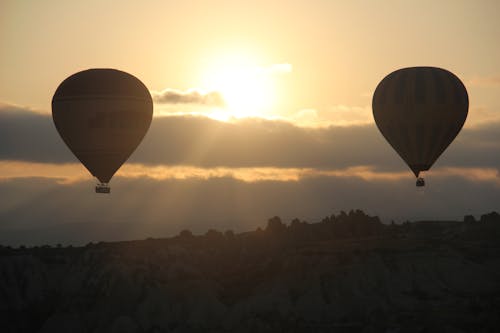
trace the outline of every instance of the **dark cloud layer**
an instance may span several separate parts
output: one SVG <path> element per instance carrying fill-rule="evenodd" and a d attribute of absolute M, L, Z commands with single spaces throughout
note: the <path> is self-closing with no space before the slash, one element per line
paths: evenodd
<path fill-rule="evenodd" d="M 130 161 L 152 165 L 188 165 L 202 167 L 277 167 L 335 169 L 361 165 L 371 165 L 380 170 L 408 170 L 397 155 L 385 141 L 375 126 L 330 127 L 322 129 L 300 128 L 284 122 L 251 119 L 233 123 L 226 123 L 199 117 L 158 117 L 153 120 L 150 130 L 137 150 L 131 157 Z M 50 116 L 4 108 L 0 113 L 0 159 L 60 163 L 77 162 L 59 137 Z M 437 162 L 435 166 L 460 166 L 497 168 L 500 164 L 500 123 L 493 123 L 486 126 L 463 130 L 448 149 Z"/>
<path fill-rule="evenodd" d="M 196 104 L 208 106 L 223 107 L 225 104 L 224 100 L 222 96 L 219 92 L 214 91 L 210 92 L 202 92 L 195 90 L 181 91 L 173 89 L 167 89 L 160 92 L 153 93 L 153 99 L 155 103 L 166 104 Z"/>
<path fill-rule="evenodd" d="M 197 233 L 203 233 L 210 229 L 244 231 L 263 227 L 270 216 L 279 215 L 288 222 L 295 217 L 313 222 L 338 211 L 360 208 L 371 214 L 380 216 L 384 222 L 425 219 L 460 219 L 466 214 L 478 215 L 494 210 L 500 210 L 500 187 L 496 184 L 473 182 L 461 178 L 434 176 L 424 192 L 417 192 L 411 178 L 406 181 L 367 181 L 357 178 L 333 177 L 309 177 L 296 182 L 265 182 L 247 183 L 228 178 L 173 180 L 158 181 L 145 178 L 136 179 L 116 178 L 113 182 L 111 195 L 96 195 L 93 191 L 93 181 L 62 185 L 51 179 L 16 179 L 0 182 L 0 197 L 7 199 L 0 201 L 0 244 L 84 244 L 91 241 L 138 239 L 175 235 L 185 228 Z"/>
<path fill-rule="evenodd" d="M 397 157 L 391 156 L 390 150 L 382 144 L 383 142 L 374 128 L 362 127 L 319 129 L 310 129 L 300 128 L 284 122 L 251 119 L 235 123 L 224 123 L 204 118 L 183 117 L 157 118 L 143 144 L 131 160 L 154 164 L 178 164 L 208 167 L 224 166 L 229 167 L 293 167 L 338 168 L 355 165 L 368 164 L 385 164 L 397 161 Z M 371 149 L 366 149 L 367 142 L 375 143 Z"/>
<path fill-rule="evenodd" d="M 75 160 L 60 138 L 50 116 L 32 112 L 13 106 L 0 106 L 0 159 L 5 160 L 14 160 L 44 162 L 74 162 Z"/>
<path fill-rule="evenodd" d="M 435 165 L 447 165 L 469 167 L 485 167 L 500 168 L 500 122 L 493 122 L 474 129 L 465 129 L 458 135 L 454 143 L 451 144 L 445 152 L 442 157 L 444 161 L 439 161 Z"/>

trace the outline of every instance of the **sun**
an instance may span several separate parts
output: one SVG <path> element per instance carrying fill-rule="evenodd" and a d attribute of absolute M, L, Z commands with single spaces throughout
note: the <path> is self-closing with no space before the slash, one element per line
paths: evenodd
<path fill-rule="evenodd" d="M 219 92 L 222 96 L 226 105 L 226 116 L 237 118 L 250 117 L 264 117 L 273 107 L 275 100 L 275 83 L 272 74 L 269 69 L 264 66 L 258 64 L 255 59 L 248 56 L 241 55 L 221 56 L 213 63 L 208 66 L 209 68 L 204 75 L 203 82 L 205 89 Z"/>

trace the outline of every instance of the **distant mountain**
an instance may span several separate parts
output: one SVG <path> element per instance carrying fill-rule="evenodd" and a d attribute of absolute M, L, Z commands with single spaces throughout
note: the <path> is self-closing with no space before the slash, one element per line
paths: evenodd
<path fill-rule="evenodd" d="M 500 215 L 495 212 L 483 215 L 479 221 L 468 215 L 462 221 L 424 221 L 385 225 L 376 217 L 368 216 L 358 210 L 325 218 L 322 222 L 312 224 L 296 220 L 285 226 L 279 217 L 271 218 L 264 230 L 237 234 L 212 230 L 201 236 L 194 236 L 187 230 L 172 238 L 122 242 L 90 244 L 84 247 L 66 247 L 0 248 L 0 326 L 3 332 L 337 332 L 498 332 L 500 327 Z"/>

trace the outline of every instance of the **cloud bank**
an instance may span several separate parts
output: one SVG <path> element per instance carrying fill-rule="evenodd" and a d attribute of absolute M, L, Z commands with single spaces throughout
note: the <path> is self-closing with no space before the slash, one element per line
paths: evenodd
<path fill-rule="evenodd" d="M 223 97 L 220 93 L 215 91 L 209 92 L 203 92 L 198 90 L 190 89 L 192 90 L 183 91 L 172 89 L 166 89 L 160 92 L 152 92 L 153 102 L 160 104 L 194 104 L 206 106 L 222 107 L 226 106 Z"/>
<path fill-rule="evenodd" d="M 467 214 L 479 215 L 499 208 L 500 185 L 492 183 L 480 183 L 451 175 L 434 176 L 424 193 L 416 191 L 411 178 L 406 181 L 393 181 L 383 180 L 367 181 L 356 177 L 314 176 L 291 182 L 265 181 L 250 183 L 226 177 L 203 179 L 180 179 L 156 180 L 148 178 L 117 178 L 112 181 L 112 194 L 104 196 L 93 193 L 93 183 L 89 181 L 60 185 L 55 179 L 38 178 L 12 179 L 0 182 L 0 244 L 84 244 L 91 241 L 142 239 L 149 237 L 164 237 L 177 234 L 185 228 L 197 233 L 204 233 L 209 229 L 245 231 L 264 226 L 268 218 L 279 215 L 287 222 L 296 217 L 312 222 L 338 211 L 360 208 L 371 214 L 380 216 L 384 222 L 425 219 L 460 219 Z"/>
<path fill-rule="evenodd" d="M 265 224 L 267 218 L 278 214 L 287 220 L 296 217 L 313 221 L 340 210 L 360 208 L 371 214 L 379 215 L 387 222 L 393 219 L 461 218 L 465 214 L 480 214 L 493 210 L 499 210 L 500 122 L 464 129 L 430 172 L 424 193 L 417 192 L 410 172 L 373 125 L 318 128 L 303 128 L 281 121 L 250 119 L 229 123 L 198 117 L 156 117 L 142 144 L 113 181 L 111 196 L 99 196 L 93 193 L 93 181 L 59 137 L 50 116 L 35 113 L 16 107 L 3 106 L 0 110 L 0 173 L 0 244 L 23 244 L 65 243 L 82 244 L 91 241 L 170 236 L 185 228 L 201 234 L 211 228 L 240 230 L 252 230 Z M 29 177 L 30 167 L 38 178 Z"/>
<path fill-rule="evenodd" d="M 289 117 L 294 123 L 301 124 L 302 126 L 313 127 L 344 126 L 375 125 L 372 113 L 371 108 L 367 106 L 363 107 L 342 105 L 335 105 L 325 110 L 307 109 L 300 110 Z"/>
<path fill-rule="evenodd" d="M 315 128 L 306 128 L 298 127 L 286 122 L 257 119 L 247 119 L 231 123 L 221 122 L 201 117 L 155 117 L 150 130 L 137 150 L 131 157 L 129 162 L 147 165 L 188 166 L 207 168 L 223 167 L 232 168 L 252 168 L 261 167 L 286 168 L 340 169 L 361 166 L 370 166 L 377 170 L 408 171 L 406 165 L 385 141 L 374 125 Z M 3 108 L 0 112 L 0 160 L 13 160 L 49 163 L 74 163 L 78 162 L 59 137 L 50 116 L 29 112 Z M 440 158 L 434 167 L 454 167 L 497 168 L 500 164 L 500 123 L 497 122 L 471 128 L 465 128 Z"/>
<path fill-rule="evenodd" d="M 472 78 L 467 81 L 467 85 L 473 86 L 492 87 L 499 87 L 500 85 L 500 75 L 495 75 L 497 76 L 477 76 Z"/>

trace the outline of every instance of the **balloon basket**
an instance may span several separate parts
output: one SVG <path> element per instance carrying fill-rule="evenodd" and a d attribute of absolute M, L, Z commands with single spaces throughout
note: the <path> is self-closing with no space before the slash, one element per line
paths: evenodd
<path fill-rule="evenodd" d="M 95 188 L 95 192 L 98 193 L 109 194 L 110 192 L 110 186 L 106 183 L 98 183 Z"/>
<path fill-rule="evenodd" d="M 417 177 L 416 183 L 416 187 L 424 187 L 425 185 L 425 180 L 423 178 L 419 177 L 418 179 Z"/>

